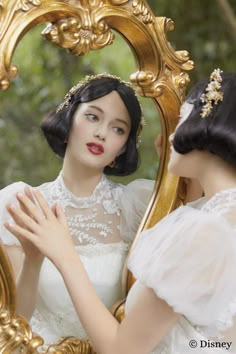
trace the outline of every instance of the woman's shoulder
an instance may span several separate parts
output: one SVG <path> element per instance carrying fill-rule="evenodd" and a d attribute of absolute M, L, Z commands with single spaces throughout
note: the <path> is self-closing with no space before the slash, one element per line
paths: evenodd
<path fill-rule="evenodd" d="M 130 182 L 125 186 L 126 190 L 130 190 L 141 191 L 146 190 L 150 192 L 151 190 L 151 193 L 154 187 L 155 181 L 153 180 L 141 178 L 137 179 L 136 179 Z"/>
<path fill-rule="evenodd" d="M 119 183 L 109 182 L 111 187 L 113 197 L 116 201 L 121 212 L 121 213 L 125 214 L 132 209 L 135 213 L 141 211 L 141 214 L 147 206 L 152 194 L 154 186 L 154 181 L 145 179 L 137 179 L 132 181 L 125 185 Z"/>
<path fill-rule="evenodd" d="M 139 199 L 141 195 L 150 197 L 152 193 L 154 187 L 155 181 L 147 179 L 136 179 L 126 184 L 116 183 L 118 182 L 109 181 L 112 190 L 117 191 L 119 192 L 118 196 L 122 199 L 124 197 L 128 195 L 129 199 L 133 196 L 137 196 Z"/>
<path fill-rule="evenodd" d="M 0 208 L 0 221 L 1 219 L 0 228 L 0 239 L 3 244 L 8 245 L 19 245 L 19 241 L 7 230 L 6 230 L 4 226 L 4 222 L 9 221 L 7 222 L 11 221 L 11 217 L 7 211 L 6 206 L 8 204 L 16 203 L 17 202 L 16 197 L 16 193 L 21 192 L 23 192 L 25 187 L 29 185 L 24 182 L 21 181 L 12 183 L 0 190 L 0 201 L 1 199 Z"/>
<path fill-rule="evenodd" d="M 0 190 L 0 196 L 1 198 L 8 197 L 9 199 L 18 192 L 23 190 L 26 186 L 28 186 L 30 185 L 22 181 L 16 181 L 18 182 L 14 182 L 6 186 Z"/>
<path fill-rule="evenodd" d="M 151 197 L 154 186 L 154 181 L 143 179 L 139 179 L 131 182 L 126 185 L 117 184 L 114 188 L 113 193 L 115 199 L 121 214 L 121 226 L 120 228 L 122 237 L 127 241 L 132 241 L 134 238 L 144 215 L 149 202 Z"/>

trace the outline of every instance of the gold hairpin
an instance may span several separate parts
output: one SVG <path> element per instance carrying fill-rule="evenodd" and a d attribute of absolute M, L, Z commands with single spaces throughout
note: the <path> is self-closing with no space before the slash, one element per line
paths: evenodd
<path fill-rule="evenodd" d="M 201 95 L 200 99 L 203 104 L 203 106 L 200 115 L 203 119 L 204 118 L 208 117 L 211 112 L 213 108 L 213 105 L 217 105 L 220 101 L 223 101 L 223 93 L 221 90 L 222 77 L 221 76 L 222 71 L 219 68 L 214 70 L 210 76 L 210 81 L 207 86 L 204 93 Z"/>
<path fill-rule="evenodd" d="M 82 87 L 86 85 L 90 82 L 96 79 L 105 78 L 111 78 L 115 79 L 129 87 L 133 90 L 136 97 L 139 102 L 141 110 L 141 119 L 140 124 L 137 131 L 137 148 L 141 142 L 141 134 L 143 126 L 146 124 L 144 118 L 143 113 L 142 106 L 139 100 L 137 93 L 135 89 L 131 83 L 123 80 L 119 77 L 118 76 L 106 73 L 102 73 L 100 74 L 92 75 L 88 75 L 77 84 L 71 88 L 65 96 L 63 101 L 58 107 L 56 110 L 56 114 L 57 113 L 61 111 L 65 108 L 69 106 L 72 97 L 77 90 Z"/>

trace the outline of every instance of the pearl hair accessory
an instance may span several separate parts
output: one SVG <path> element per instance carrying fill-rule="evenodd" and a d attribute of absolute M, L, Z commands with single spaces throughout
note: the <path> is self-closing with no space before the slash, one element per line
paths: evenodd
<path fill-rule="evenodd" d="M 221 89 L 222 78 L 221 75 L 222 71 L 219 68 L 214 70 L 210 76 L 210 81 L 207 86 L 204 93 L 201 95 L 200 99 L 203 104 L 203 106 L 200 115 L 203 118 L 207 118 L 213 109 L 213 105 L 217 105 L 220 101 L 223 101 L 223 92 L 219 89 Z"/>

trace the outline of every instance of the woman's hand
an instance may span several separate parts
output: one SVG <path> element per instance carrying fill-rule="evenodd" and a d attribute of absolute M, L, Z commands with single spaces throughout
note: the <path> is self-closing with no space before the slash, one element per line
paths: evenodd
<path fill-rule="evenodd" d="M 38 249 L 29 241 L 23 238 L 19 237 L 17 238 L 20 242 L 27 261 L 32 262 L 34 263 L 38 261 L 39 265 L 43 261 L 44 257 Z M 9 204 L 5 207 L 15 222 L 19 225 L 23 227 L 25 227 L 25 226 L 18 217 L 18 211 L 16 210 L 16 206 L 13 204 Z M 36 206 L 35 202 L 31 193 L 29 187 L 25 187 L 24 192 L 26 196 L 30 199 L 35 206 Z M 21 201 L 19 197 L 21 193 L 17 193 L 16 197 L 19 203 L 20 209 L 26 213 L 27 213 L 27 210 L 24 205 Z M 4 224 L 7 229 L 12 232 L 8 227 L 9 223 Z"/>
<path fill-rule="evenodd" d="M 75 252 L 74 247 L 67 224 L 65 216 L 61 207 L 57 204 L 51 209 L 42 195 L 38 190 L 32 190 L 32 195 L 38 203 L 39 207 L 35 205 L 28 193 L 23 194 L 19 193 L 17 194 L 17 198 L 20 203 L 20 207 L 14 205 L 8 207 L 9 212 L 16 224 L 5 223 L 5 227 L 18 238 L 24 248 L 28 254 L 30 250 L 29 243 L 32 245 L 33 251 L 36 249 L 51 260 L 56 266 L 60 263 L 60 261 Z"/>

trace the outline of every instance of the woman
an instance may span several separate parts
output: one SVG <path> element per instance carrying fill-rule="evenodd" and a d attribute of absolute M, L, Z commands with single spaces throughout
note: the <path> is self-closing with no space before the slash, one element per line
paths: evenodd
<path fill-rule="evenodd" d="M 205 196 L 196 202 L 179 208 L 152 228 L 144 231 L 131 252 L 128 265 L 137 280 L 129 292 L 126 304 L 126 316 L 120 325 L 113 317 L 98 298 L 83 266 L 75 251 L 66 220 L 60 205 L 56 204 L 52 211 L 38 190 L 32 192 L 40 207 L 36 207 L 26 195 L 17 195 L 22 207 L 9 211 L 16 223 L 5 226 L 22 242 L 29 241 L 53 262 L 62 275 L 76 310 L 98 354 L 140 354 L 153 353 L 157 354 L 198 353 L 211 354 L 236 353 L 236 218 L 236 122 L 235 118 L 236 106 L 236 74 L 221 75 L 220 69 L 213 71 L 209 82 L 205 81 L 196 86 L 182 107 L 180 121 L 174 134 L 170 138 L 172 149 L 169 165 L 169 171 L 178 176 L 197 179 L 203 188 Z"/>
<path fill-rule="evenodd" d="M 138 180 L 126 186 L 111 182 L 105 175 L 125 176 L 133 173 L 139 165 L 138 145 L 142 128 L 142 111 L 134 90 L 129 84 L 114 75 L 100 74 L 95 76 L 90 76 L 71 89 L 60 106 L 44 118 L 41 127 L 51 149 L 64 160 L 62 169 L 55 181 L 46 183 L 38 187 L 51 207 L 58 201 L 63 208 L 72 237 L 75 251 L 79 254 L 99 297 L 108 308 L 125 296 L 122 287 L 122 270 L 130 244 L 136 232 L 146 208 L 154 183 L 147 180 Z M 16 239 L 2 226 L 0 237 L 5 244 L 17 274 L 18 301 L 17 306 L 17 313 L 29 319 L 33 315 L 31 322 L 33 330 L 43 337 L 46 343 L 53 343 L 62 336 L 72 335 L 85 339 L 88 337 L 77 317 L 61 276 L 52 263 L 43 257 L 39 251 L 27 242 L 16 245 Z M 7 187 L 0 192 L 1 204 L 1 221 L 6 220 L 5 203 L 14 203 L 16 191 L 23 191 L 25 184 L 20 181 Z"/>

